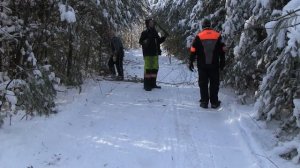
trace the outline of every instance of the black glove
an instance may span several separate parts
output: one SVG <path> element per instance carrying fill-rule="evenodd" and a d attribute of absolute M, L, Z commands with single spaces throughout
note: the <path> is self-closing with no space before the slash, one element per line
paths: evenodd
<path fill-rule="evenodd" d="M 142 44 L 146 46 L 148 45 L 149 41 L 150 40 L 146 39 L 142 41 Z"/>
<path fill-rule="evenodd" d="M 192 72 L 194 72 L 194 67 L 193 62 L 190 62 L 189 65 L 189 70 Z"/>

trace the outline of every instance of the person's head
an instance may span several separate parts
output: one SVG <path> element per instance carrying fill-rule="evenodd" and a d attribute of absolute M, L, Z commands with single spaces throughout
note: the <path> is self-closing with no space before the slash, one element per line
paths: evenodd
<path fill-rule="evenodd" d="M 109 37 L 111 38 L 115 36 L 115 31 L 111 29 L 109 32 Z"/>
<path fill-rule="evenodd" d="M 148 19 L 146 19 L 145 22 L 147 28 L 154 28 L 155 24 L 154 20 L 150 18 Z"/>
<path fill-rule="evenodd" d="M 205 28 L 210 28 L 211 27 L 211 23 L 210 19 L 205 18 L 202 22 L 202 26 L 203 30 Z"/>

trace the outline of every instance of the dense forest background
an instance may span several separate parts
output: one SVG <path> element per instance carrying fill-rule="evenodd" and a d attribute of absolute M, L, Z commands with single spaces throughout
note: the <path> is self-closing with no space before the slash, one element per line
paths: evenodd
<path fill-rule="evenodd" d="M 126 0 L 5 0 L 0 0 L 0 109 L 0 126 L 3 118 L 12 116 L 18 112 L 24 113 L 24 117 L 36 115 L 48 115 L 56 112 L 54 100 L 60 85 L 80 87 L 84 80 L 95 75 L 104 75 L 107 71 L 107 62 L 109 55 L 109 30 L 113 29 L 117 31 L 124 41 L 126 48 L 139 47 L 137 42 L 146 17 L 152 17 L 171 34 L 163 47 L 170 53 L 183 60 L 187 60 L 189 47 L 194 37 L 201 29 L 201 21 L 205 18 L 211 19 L 215 29 L 221 32 L 227 47 L 226 66 L 222 76 L 224 86 L 233 87 L 243 104 L 255 103 L 257 114 L 256 119 L 268 123 L 275 123 L 278 129 L 276 135 L 280 141 L 287 142 L 300 136 L 300 112 L 294 109 L 294 100 L 300 98 L 300 2 L 296 0 L 180 0 L 144 0 L 138 1 Z M 283 158 L 296 160 L 300 147 L 290 146 Z"/>
<path fill-rule="evenodd" d="M 196 34 L 201 30 L 201 20 L 207 18 L 212 20 L 213 28 L 221 32 L 227 47 L 226 62 L 226 67 L 222 74 L 224 85 L 234 88 L 236 93 L 239 97 L 241 103 L 246 104 L 255 102 L 256 120 L 264 121 L 268 125 L 276 125 L 277 128 L 275 136 L 282 141 L 287 142 L 299 137 L 300 127 L 300 112 L 295 109 L 294 100 L 300 98 L 300 10 L 300 1 L 294 0 L 251 0 L 247 1 L 239 0 L 182 0 L 178 1 L 166 0 L 151 0 L 151 8 L 154 12 L 154 17 L 170 31 L 172 35 L 167 42 L 165 48 L 171 53 L 184 59 L 188 59 L 188 51 L 191 43 Z M 281 156 L 287 159 L 292 159 L 299 164 L 299 158 L 294 156 L 299 155 L 299 146 L 292 144 L 288 144 L 287 155 Z"/>
<path fill-rule="evenodd" d="M 1 40 L 0 45 L 1 52 L 0 67 L 0 83 L 1 81 L 0 93 L 1 117 L 10 116 L 16 111 L 21 109 L 25 111 L 26 115 L 43 114 L 49 114 L 55 112 L 54 98 L 58 90 L 57 85 L 63 84 L 63 85 L 80 87 L 84 79 L 93 75 L 105 74 L 107 70 L 107 62 L 109 55 L 109 30 L 115 30 L 123 37 L 127 47 L 133 47 L 136 33 L 134 30 L 138 31 L 138 25 L 144 12 L 142 1 L 108 1 L 86 0 L 84 1 L 72 0 L 0 0 L 0 15 L 1 29 L 0 36 Z"/>

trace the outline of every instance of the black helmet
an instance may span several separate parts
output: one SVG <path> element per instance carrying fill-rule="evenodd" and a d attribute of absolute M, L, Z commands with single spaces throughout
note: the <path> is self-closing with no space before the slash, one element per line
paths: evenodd
<path fill-rule="evenodd" d="M 211 27 L 211 21 L 209 19 L 205 18 L 202 22 L 202 28 L 207 28 Z"/>

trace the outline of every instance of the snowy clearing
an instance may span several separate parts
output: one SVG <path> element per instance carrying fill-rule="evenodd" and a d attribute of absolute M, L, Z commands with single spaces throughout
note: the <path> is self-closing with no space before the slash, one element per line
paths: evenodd
<path fill-rule="evenodd" d="M 89 80 L 83 85 L 81 94 L 78 90 L 68 90 L 58 96 L 57 101 L 59 113 L 48 117 L 35 117 L 30 120 L 20 120 L 21 116 L 14 117 L 10 127 L 8 119 L 0 131 L 0 168 L 44 168 L 48 167 L 61 168 L 98 168 L 102 167 L 113 168 L 274 168 L 278 167 L 291 168 L 298 166 L 279 158 L 271 151 L 276 143 L 275 138 L 269 143 L 273 133 L 264 129 L 264 125 L 255 121 L 250 117 L 254 114 L 253 107 L 239 105 L 231 90 L 222 88 L 219 95 L 222 102 L 222 108 L 218 110 L 206 109 L 199 109 L 199 89 L 197 85 L 197 74 L 189 72 L 186 65 L 173 58 L 170 64 L 169 57 L 163 55 L 160 59 L 160 68 L 158 80 L 162 83 L 162 90 L 156 89 L 150 92 L 144 92 L 142 83 Z M 125 76 L 143 77 L 143 61 L 140 49 L 126 52 L 125 61 Z"/>

